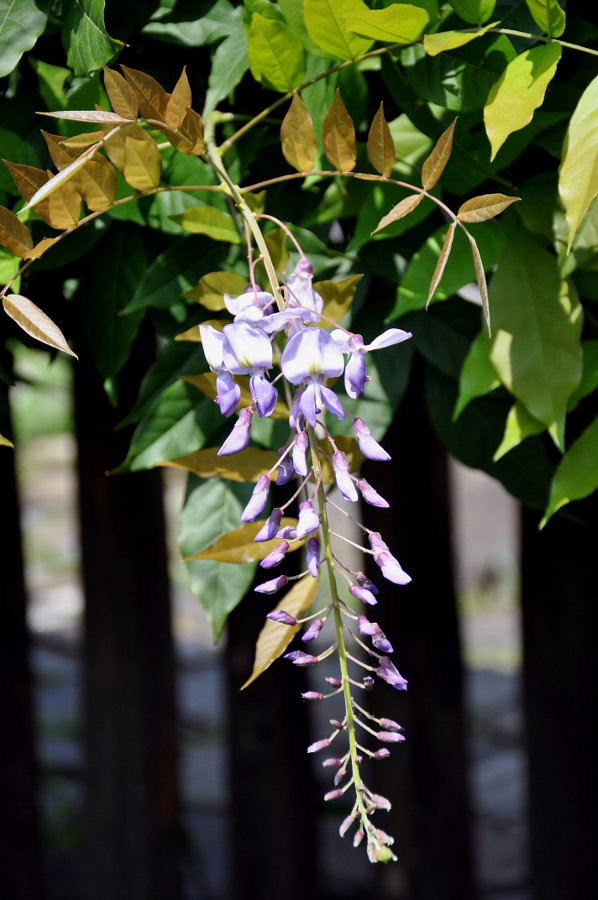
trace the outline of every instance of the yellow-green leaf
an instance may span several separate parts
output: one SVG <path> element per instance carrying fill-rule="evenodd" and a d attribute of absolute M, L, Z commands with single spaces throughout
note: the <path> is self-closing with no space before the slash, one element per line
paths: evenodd
<path fill-rule="evenodd" d="M 356 156 L 355 130 L 352 120 L 347 111 L 338 89 L 337 89 L 332 103 L 324 119 L 322 130 L 322 141 L 325 154 L 333 166 L 340 171 L 350 171 L 355 167 Z"/>
<path fill-rule="evenodd" d="M 427 308 L 441 279 L 449 257 L 457 223 L 454 220 L 447 230 L 441 251 L 431 281 L 427 299 L 426 308 Z"/>
<path fill-rule="evenodd" d="M 555 74 L 562 50 L 560 45 L 554 42 L 537 46 L 523 52 L 509 62 L 503 73 L 490 90 L 484 110 L 484 120 L 487 134 L 492 148 L 491 159 L 495 157 L 499 149 L 510 134 L 525 127 L 532 119 L 534 111 L 542 104 L 549 83 Z"/>
<path fill-rule="evenodd" d="M 198 284 L 188 291 L 184 292 L 183 296 L 200 304 L 211 311 L 217 311 L 225 309 L 224 297 L 225 293 L 232 297 L 238 296 L 244 291 L 247 284 L 247 279 L 235 273 L 227 271 L 218 271 L 206 274 L 199 280 Z"/>
<path fill-rule="evenodd" d="M 191 108 L 192 102 L 192 96 L 190 87 L 186 72 L 186 68 L 184 67 L 168 101 L 165 112 L 165 123 L 172 129 L 176 129 L 180 127 L 185 118 L 187 111 Z"/>
<path fill-rule="evenodd" d="M 310 172 L 313 168 L 317 150 L 316 140 L 311 117 L 305 105 L 298 94 L 294 94 L 289 108 L 283 120 L 280 133 L 282 153 L 289 164 L 300 172 Z"/>
<path fill-rule="evenodd" d="M 391 174 L 396 157 L 394 143 L 388 124 L 384 116 L 382 101 L 373 120 L 368 134 L 367 147 L 369 158 L 376 170 L 387 177 Z"/>
<path fill-rule="evenodd" d="M 478 25 L 490 18 L 494 11 L 496 0 L 449 0 L 450 5 L 461 19 L 471 24 Z"/>
<path fill-rule="evenodd" d="M 47 345 L 60 350 L 76 358 L 76 354 L 71 350 L 58 326 L 30 300 L 22 295 L 10 294 L 3 298 L 3 305 L 6 312 L 24 331 L 37 340 Z"/>
<path fill-rule="evenodd" d="M 0 243 L 16 256 L 22 258 L 26 258 L 28 252 L 33 248 L 33 239 L 29 230 L 11 211 L 0 205 Z"/>
<path fill-rule="evenodd" d="M 423 42 L 424 49 L 429 56 L 435 56 L 443 52 L 458 48 L 467 44 L 483 35 L 489 30 L 497 26 L 500 22 L 493 22 L 474 32 L 451 31 L 443 32 L 439 32 L 424 35 Z"/>
<path fill-rule="evenodd" d="M 181 376 L 183 380 L 191 384 L 207 396 L 211 398 L 215 398 L 217 394 L 216 383 L 217 373 L 210 372 L 192 376 Z M 247 376 L 237 376 L 236 380 L 241 390 L 239 405 L 242 408 L 252 405 L 253 401 L 249 388 L 249 380 Z M 288 419 L 289 415 L 289 411 L 285 404 L 280 401 L 277 401 L 271 414 L 271 418 L 283 420 Z"/>
<path fill-rule="evenodd" d="M 255 12 L 252 18 L 248 38 L 247 53 L 252 74 L 257 81 L 262 82 L 281 92 L 287 92 L 299 86 L 305 78 L 305 54 L 303 44 L 300 39 L 287 24 L 272 18 L 267 18 Z"/>
<path fill-rule="evenodd" d="M 154 142 L 149 142 L 126 136 L 124 144 L 124 178 L 136 190 L 144 191 L 154 188 L 159 184 L 162 164 L 161 154 Z"/>
<path fill-rule="evenodd" d="M 410 195 L 406 197 L 398 203 L 393 208 L 387 215 L 382 218 L 372 233 L 373 235 L 388 225 L 404 217 L 417 207 L 423 198 L 423 194 L 418 193 Z"/>
<path fill-rule="evenodd" d="M 475 239 L 469 233 L 468 236 L 472 251 L 477 283 L 482 303 L 482 306 L 489 334 L 491 333 L 491 323 L 487 284 L 485 274 L 483 262 Z"/>
<path fill-rule="evenodd" d="M 12 447 L 14 446 L 12 442 L 6 438 L 1 434 L 0 435 L 0 446 L 5 446 Z"/>
<path fill-rule="evenodd" d="M 387 42 L 408 44 L 418 41 L 430 19 L 428 13 L 420 7 L 405 3 L 395 3 L 385 8 L 376 10 L 362 9 L 350 12 L 342 17 L 346 28 L 351 32 L 380 41 Z"/>
<path fill-rule="evenodd" d="M 231 457 L 223 457 L 217 456 L 219 448 L 215 447 L 196 451 L 172 460 L 167 460 L 156 464 L 160 466 L 180 468 L 190 471 L 202 478 L 223 478 L 227 480 L 238 482 L 257 482 L 260 475 L 268 471 L 276 463 L 277 455 L 274 451 L 261 450 L 256 448 L 249 448 L 238 453 Z"/>
<path fill-rule="evenodd" d="M 499 214 L 511 204 L 521 199 L 518 197 L 513 197 L 498 193 L 477 196 L 471 199 L 462 204 L 459 209 L 457 214 L 460 221 L 468 223 L 476 223 L 488 220 Z"/>
<path fill-rule="evenodd" d="M 200 560 L 211 560 L 237 564 L 262 560 L 269 553 L 277 547 L 280 541 L 275 538 L 269 541 L 255 542 L 254 539 L 267 520 L 264 519 L 246 523 L 228 533 L 198 553 L 191 556 L 185 557 L 185 561 Z M 281 528 L 288 526 L 293 527 L 297 526 L 297 519 L 289 517 L 283 517 L 280 524 Z M 289 552 L 299 549 L 304 542 L 303 538 L 290 542 Z"/>
<path fill-rule="evenodd" d="M 449 127 L 442 133 L 429 156 L 425 160 L 422 167 L 422 184 L 425 190 L 429 190 L 436 184 L 442 173 L 449 159 L 452 150 L 453 134 L 455 126 L 457 120 L 455 119 Z"/>
<path fill-rule="evenodd" d="M 566 452 L 558 466 L 551 486 L 547 510 L 541 524 L 542 528 L 556 511 L 569 502 L 586 497 L 598 488 L 598 418 L 596 418 L 582 433 Z"/>
<path fill-rule="evenodd" d="M 265 236 L 265 241 L 275 269 L 280 274 L 284 273 L 289 260 L 289 253 L 286 244 L 286 240 L 287 236 L 283 229 L 278 228 L 268 232 Z"/>
<path fill-rule="evenodd" d="M 146 118 L 163 122 L 164 120 L 169 98 L 168 94 L 156 80 L 144 72 L 120 65 L 127 81 L 133 89 L 138 99 L 140 112 Z"/>
<path fill-rule="evenodd" d="M 564 33 L 566 22 L 566 14 L 561 8 L 556 0 L 525 0 L 531 14 L 536 23 L 551 37 L 559 37 Z"/>
<path fill-rule="evenodd" d="M 104 86 L 110 102 L 115 113 L 125 118 L 136 118 L 139 107 L 138 97 L 132 87 L 119 73 L 103 66 L 104 78 Z"/>
<path fill-rule="evenodd" d="M 360 274 L 338 281 L 325 280 L 314 284 L 314 288 L 324 301 L 324 305 L 323 312 L 324 320 L 329 319 L 338 322 L 348 311 L 354 298 L 357 287 L 363 275 Z"/>
<path fill-rule="evenodd" d="M 334 58 L 345 60 L 355 59 L 371 48 L 373 41 L 348 32 L 344 22 L 344 16 L 352 13 L 368 11 L 367 5 L 360 0 L 304 0 L 303 8 L 305 25 L 310 38 L 317 46 Z"/>
<path fill-rule="evenodd" d="M 201 343 L 201 339 L 198 326 L 196 325 L 176 335 L 174 339 L 176 341 L 185 341 L 192 342 Z"/>
<path fill-rule="evenodd" d="M 232 217 L 223 211 L 211 206 L 191 207 L 182 213 L 169 217 L 187 231 L 198 234 L 204 234 L 215 240 L 236 244 L 240 244 L 242 239 Z"/>
<path fill-rule="evenodd" d="M 598 118 L 595 113 L 598 106 L 598 76 L 596 76 L 585 89 L 571 117 L 565 140 L 562 161 L 559 174 L 559 192 L 565 210 L 569 231 L 568 249 L 570 250 L 577 230 L 592 201 L 598 192 Z"/>
<path fill-rule="evenodd" d="M 301 626 L 289 626 L 267 619 L 261 631 L 257 641 L 253 669 L 251 675 L 242 686 L 242 690 L 246 688 L 262 674 L 285 650 Z M 283 610 L 298 618 L 302 618 L 307 612 L 315 600 L 319 580 L 306 575 L 287 592 L 275 608 L 276 611 Z"/>
<path fill-rule="evenodd" d="M 502 440 L 493 456 L 493 462 L 497 461 L 528 437 L 546 431 L 546 425 L 533 416 L 530 413 L 522 402 L 518 400 L 511 408 L 508 413 Z"/>

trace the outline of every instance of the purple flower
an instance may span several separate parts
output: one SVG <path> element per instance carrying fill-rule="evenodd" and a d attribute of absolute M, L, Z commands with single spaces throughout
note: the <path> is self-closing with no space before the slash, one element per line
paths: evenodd
<path fill-rule="evenodd" d="M 342 682 L 337 678 L 331 676 L 327 676 L 326 678 L 325 676 L 325 681 L 329 684 L 334 687 L 340 687 L 342 686 Z"/>
<path fill-rule="evenodd" d="M 302 477 L 306 477 L 308 471 L 307 467 L 306 452 L 308 445 L 308 436 L 304 431 L 300 431 L 295 438 L 292 454 L 293 465 L 296 472 Z"/>
<path fill-rule="evenodd" d="M 307 749 L 307 753 L 313 753 L 325 748 L 330 745 L 330 739 L 326 738 L 327 739 L 322 739 L 311 744 Z"/>
<path fill-rule="evenodd" d="M 317 664 L 318 660 L 318 657 L 302 652 L 304 651 L 292 651 L 286 654 L 285 654 L 283 658 L 288 659 L 295 665 L 304 666 Z"/>
<path fill-rule="evenodd" d="M 312 313 L 306 321 L 317 322 L 323 307 L 323 299 L 313 288 L 312 282 L 313 278 L 313 266 L 308 259 L 302 258 L 298 262 L 293 272 L 288 279 L 285 290 L 285 297 L 288 308 L 300 307 L 304 310 Z"/>
<path fill-rule="evenodd" d="M 307 567 L 312 577 L 316 578 L 318 573 L 319 566 L 320 544 L 318 537 L 312 537 L 307 541 L 306 556 Z"/>
<path fill-rule="evenodd" d="M 357 620 L 358 629 L 362 635 L 370 636 L 376 633 L 376 631 L 379 627 L 377 623 L 373 623 L 368 620 L 366 616 L 360 615 Z"/>
<path fill-rule="evenodd" d="M 349 501 L 354 502 L 358 500 L 358 494 L 353 481 L 349 473 L 349 465 L 345 454 L 341 450 L 333 454 L 332 460 L 336 483 L 344 498 Z"/>
<path fill-rule="evenodd" d="M 270 485 L 270 479 L 268 475 L 262 474 L 259 478 L 250 499 L 241 515 L 241 522 L 247 522 L 254 521 L 263 511 L 267 502 Z"/>
<path fill-rule="evenodd" d="M 389 504 L 382 496 L 375 491 L 363 477 L 357 481 L 357 486 L 368 504 L 381 508 L 388 508 Z"/>
<path fill-rule="evenodd" d="M 358 585 L 350 585 L 349 590 L 351 595 L 362 602 L 372 606 L 377 604 L 376 598 L 371 591 Z"/>
<path fill-rule="evenodd" d="M 265 377 L 265 372 L 272 367 L 272 346 L 267 336 L 262 330 L 244 322 L 237 322 L 226 326 L 223 331 L 224 339 L 223 352 L 226 367 L 231 374 L 250 374 L 249 384 L 251 395 L 259 418 L 271 415 L 278 395 L 276 390 Z"/>
<path fill-rule="evenodd" d="M 282 610 L 275 610 L 267 614 L 266 618 L 286 625 L 293 626 L 297 624 L 297 620 L 296 617 Z"/>
<path fill-rule="evenodd" d="M 212 371 L 218 373 L 216 381 L 217 393 L 217 402 L 223 415 L 228 416 L 234 412 L 240 398 L 240 388 L 236 384 L 227 370 L 224 358 L 224 334 L 209 325 L 199 325 L 201 341 L 206 359 Z"/>
<path fill-rule="evenodd" d="M 376 672 L 377 675 L 392 686 L 399 690 L 406 690 L 408 682 L 401 676 L 396 668 L 388 657 L 382 656 L 379 661 L 379 666 Z"/>
<path fill-rule="evenodd" d="M 387 461 L 391 459 L 390 456 L 373 437 L 370 431 L 362 418 L 354 418 L 353 425 L 360 449 L 363 455 L 368 458 L 379 461 Z"/>
<path fill-rule="evenodd" d="M 324 795 L 324 801 L 328 801 L 341 798 L 343 796 L 343 792 L 340 788 L 329 792 Z"/>
<path fill-rule="evenodd" d="M 294 477 L 294 467 L 292 459 L 287 455 L 283 457 L 286 448 L 283 448 L 278 451 L 279 453 L 280 460 L 278 464 L 277 475 L 277 485 L 281 485 L 286 483 Z"/>
<path fill-rule="evenodd" d="M 403 585 L 408 584 L 412 579 L 402 568 L 396 558 L 391 554 L 387 545 L 381 538 L 380 533 L 371 533 L 369 537 L 370 544 L 374 554 L 374 559 L 381 569 L 384 577 L 396 584 Z"/>
<path fill-rule="evenodd" d="M 266 521 L 254 538 L 254 542 L 258 542 L 270 540 L 277 536 L 277 535 L 282 517 L 282 510 L 279 508 L 274 508 Z"/>
<path fill-rule="evenodd" d="M 280 544 L 263 559 L 259 563 L 260 567 L 265 568 L 271 568 L 277 566 L 284 558 L 289 548 L 289 543 L 283 540 Z M 392 652 L 391 650 L 386 652 Z"/>
<path fill-rule="evenodd" d="M 297 402 L 301 412 L 312 427 L 316 426 L 316 417 L 324 405 L 340 419 L 344 418 L 344 411 L 335 393 L 323 384 L 324 379 L 337 377 L 343 372 L 344 362 L 342 354 L 328 333 L 321 328 L 304 328 L 290 337 L 283 352 L 281 360 L 281 368 L 287 381 L 295 385 L 304 385 Z"/>
<path fill-rule="evenodd" d="M 390 642 L 380 628 L 378 626 L 372 637 L 372 643 L 375 648 L 381 652 L 387 654 L 393 652 L 393 648 Z"/>
<path fill-rule="evenodd" d="M 405 739 L 405 737 L 395 731 L 381 731 L 376 734 L 377 739 L 384 742 L 388 742 L 392 743 L 403 742 Z"/>
<path fill-rule="evenodd" d="M 302 636 L 301 640 L 306 643 L 310 642 L 316 638 L 319 634 L 323 626 L 323 620 L 320 618 L 316 618 Z"/>
<path fill-rule="evenodd" d="M 319 527 L 319 518 L 315 512 L 311 501 L 304 501 L 300 503 L 300 509 L 297 526 L 297 537 L 300 538 L 315 530 Z"/>
<path fill-rule="evenodd" d="M 394 328 L 386 331 L 377 337 L 368 345 L 364 344 L 363 337 L 359 334 L 348 334 L 340 329 L 335 329 L 331 334 L 332 338 L 343 352 L 349 354 L 349 359 L 345 371 L 345 389 L 349 397 L 356 399 L 363 391 L 367 379 L 366 374 L 365 353 L 401 342 L 411 337 L 411 333 Z"/>
<path fill-rule="evenodd" d="M 258 290 L 255 286 L 249 285 L 242 294 L 234 298 L 225 293 L 224 296 L 224 302 L 227 309 L 235 318 L 235 323 L 244 323 L 260 326 L 264 317 L 264 309 L 273 307 L 274 299 L 272 294 Z"/>
<path fill-rule="evenodd" d="M 402 727 L 396 721 L 386 718 L 382 718 L 378 720 L 381 727 L 386 730 L 391 731 L 401 731 Z"/>
<path fill-rule="evenodd" d="M 296 529 L 292 526 L 288 525 L 278 531 L 275 536 L 280 539 L 295 540 L 297 537 Z"/>
<path fill-rule="evenodd" d="M 236 410 L 240 397 L 240 388 L 228 372 L 217 374 L 216 382 L 217 394 L 216 401 L 220 408 L 221 413 L 226 417 L 232 415 Z"/>
<path fill-rule="evenodd" d="M 248 446 L 250 438 L 250 425 L 253 412 L 252 407 L 245 407 L 240 410 L 238 419 L 231 432 L 222 445 L 217 454 L 219 456 L 230 455 L 238 452 L 244 449 Z"/>
<path fill-rule="evenodd" d="M 288 580 L 285 575 L 281 575 L 276 578 L 270 580 L 259 585 L 254 588 L 254 592 L 269 594 L 275 593 L 287 584 Z"/>
<path fill-rule="evenodd" d="M 374 757 L 375 759 L 379 759 L 388 758 L 390 755 L 390 751 L 386 748 L 380 748 L 380 749 L 374 752 Z"/>

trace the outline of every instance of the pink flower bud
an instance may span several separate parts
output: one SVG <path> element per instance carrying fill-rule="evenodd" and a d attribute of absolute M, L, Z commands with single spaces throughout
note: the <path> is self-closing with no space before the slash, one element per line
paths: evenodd
<path fill-rule="evenodd" d="M 255 587 L 254 591 L 259 593 L 270 594 L 277 592 L 288 583 L 288 579 L 285 575 L 281 575 L 276 578 L 263 583 Z"/>
<path fill-rule="evenodd" d="M 375 759 L 379 759 L 388 758 L 390 755 L 390 751 L 386 748 L 382 748 L 374 752 L 374 757 Z"/>
<path fill-rule="evenodd" d="M 307 753 L 314 753 L 329 746 L 331 740 L 327 738 L 315 742 L 310 745 L 307 749 Z"/>
<path fill-rule="evenodd" d="M 302 698 L 306 700 L 323 700 L 323 694 L 319 692 L 311 691 L 301 693 Z"/>
<path fill-rule="evenodd" d="M 339 789 L 333 790 L 324 795 L 324 801 L 330 801 L 336 799 L 338 799 L 343 796 L 343 791 Z"/>
<path fill-rule="evenodd" d="M 327 767 L 334 766 L 336 767 L 341 765 L 341 760 L 336 758 L 326 758 L 322 763 L 323 767 Z"/>
<path fill-rule="evenodd" d="M 342 686 L 342 682 L 337 678 L 331 676 L 327 676 L 326 678 L 325 676 L 325 681 L 329 684 L 334 687 L 340 687 Z"/>
<path fill-rule="evenodd" d="M 377 739 L 384 742 L 397 743 L 405 740 L 404 736 L 394 731 L 381 731 L 376 734 Z"/>
<path fill-rule="evenodd" d="M 323 625 L 323 620 L 319 618 L 316 618 L 302 636 L 301 639 L 304 642 L 308 643 L 315 639 L 318 635 Z"/>

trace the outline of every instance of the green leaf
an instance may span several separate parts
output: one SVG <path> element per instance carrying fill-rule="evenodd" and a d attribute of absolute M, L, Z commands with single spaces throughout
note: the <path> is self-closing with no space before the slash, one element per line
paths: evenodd
<path fill-rule="evenodd" d="M 459 392 L 452 419 L 457 419 L 468 404 L 477 397 L 485 395 L 499 386 L 500 382 L 495 369 L 490 359 L 490 350 L 489 337 L 486 329 L 482 329 L 472 343 L 462 368 L 459 380 Z"/>
<path fill-rule="evenodd" d="M 590 340 L 582 342 L 583 360 L 583 368 L 581 381 L 578 387 L 569 398 L 567 409 L 570 412 L 575 409 L 581 400 L 598 388 L 598 340 Z"/>
<path fill-rule="evenodd" d="M 218 47 L 213 57 L 208 82 L 208 87 L 202 116 L 204 120 L 212 110 L 224 99 L 228 97 L 241 80 L 249 67 L 249 62 L 247 52 L 247 39 L 240 20 L 230 34 Z"/>
<path fill-rule="evenodd" d="M 17 160 L 22 163 L 39 168 L 40 162 L 36 152 L 17 134 L 4 127 L 0 126 L 0 146 L 2 149 L 2 156 L 8 159 Z M 13 195 L 18 194 L 14 182 L 5 166 L 0 164 L 0 190 Z"/>
<path fill-rule="evenodd" d="M 446 226 L 441 226 L 412 257 L 399 288 L 395 305 L 388 317 L 389 321 L 410 310 L 426 307 L 431 282 L 444 244 Z M 430 302 L 444 300 L 453 295 L 467 284 L 476 281 L 476 276 L 470 243 L 461 228 L 457 228 L 454 237 L 449 259 L 441 279 Z M 501 228 L 485 225 L 474 230 L 485 269 L 490 269 L 499 261 L 507 245 L 507 236 Z"/>
<path fill-rule="evenodd" d="M 254 663 L 251 675 L 243 685 L 242 689 L 246 688 L 262 674 L 275 660 L 279 658 L 302 625 L 290 626 L 267 619 L 259 635 L 256 647 Z M 278 603 L 274 610 L 282 610 L 298 618 L 302 618 L 307 612 L 315 600 L 319 580 L 307 575 L 293 586 Z"/>
<path fill-rule="evenodd" d="M 179 215 L 170 217 L 186 231 L 196 234 L 203 234 L 215 240 L 235 244 L 240 244 L 242 240 L 232 216 L 215 207 L 207 206 L 189 208 Z"/>
<path fill-rule="evenodd" d="M 0 435 L 0 446 L 4 446 L 13 447 L 13 443 L 1 434 Z"/>
<path fill-rule="evenodd" d="M 86 75 L 98 69 L 107 62 L 124 46 L 122 42 L 109 37 L 104 27 L 104 14 L 105 0 L 69 0 L 63 11 L 62 39 L 67 53 L 67 63 L 76 75 Z"/>
<path fill-rule="evenodd" d="M 317 46 L 326 52 L 331 58 L 345 60 L 355 59 L 369 50 L 374 40 L 357 36 L 347 31 L 344 21 L 344 16 L 357 13 L 370 12 L 362 0 L 304 0 L 304 19 L 308 34 Z"/>
<path fill-rule="evenodd" d="M 253 16 L 249 33 L 247 49 L 250 67 L 253 77 L 280 92 L 287 92 L 300 85 L 305 77 L 305 56 L 302 42 L 287 25 L 270 18 L 266 18 L 256 13 Z"/>
<path fill-rule="evenodd" d="M 197 553 L 239 525 L 241 513 L 251 494 L 252 486 L 214 479 L 205 482 L 191 476 L 184 508 L 180 514 L 179 543 L 182 556 L 187 557 Z M 233 566 L 218 561 L 195 561 L 187 564 L 192 591 L 197 596 L 205 610 L 216 640 L 220 637 L 229 614 L 238 604 L 249 588 L 255 569 L 255 563 L 247 563 Z"/>
<path fill-rule="evenodd" d="M 565 141 L 559 176 L 559 193 L 565 209 L 569 232 L 568 250 L 570 249 L 579 226 L 592 201 L 598 192 L 598 123 L 595 112 L 598 105 L 598 76 L 596 76 L 584 91 L 571 117 Z"/>
<path fill-rule="evenodd" d="M 240 18 L 240 10 L 233 8 L 228 0 L 193 0 L 193 2 L 172 4 L 174 8 L 157 18 L 153 18 L 141 29 L 143 34 L 161 41 L 170 42 L 190 47 L 199 47 L 225 38 L 230 32 L 232 22 Z"/>
<path fill-rule="evenodd" d="M 582 373 L 582 354 L 580 339 L 583 318 L 581 306 L 574 292 L 566 282 L 561 282 L 556 258 L 527 236 L 519 235 L 517 240 L 511 243 L 491 281 L 490 299 L 493 321 L 493 333 L 491 341 L 491 358 L 502 382 L 526 407 L 529 412 L 548 427 L 558 447 L 564 447 L 564 430 L 567 401 L 580 382 Z"/>
<path fill-rule="evenodd" d="M 480 24 L 488 20 L 493 13 L 496 4 L 496 0 L 449 0 L 450 5 L 459 16 L 465 21 L 471 24 Z"/>
<path fill-rule="evenodd" d="M 423 46 L 426 52 L 430 56 L 435 56 L 440 53 L 459 48 L 484 35 L 487 31 L 495 27 L 499 22 L 494 22 L 474 32 L 451 31 L 443 32 L 438 32 L 424 35 L 423 42 Z"/>
<path fill-rule="evenodd" d="M 510 134 L 525 127 L 532 119 L 534 112 L 543 102 L 545 93 L 549 83 L 555 74 L 562 50 L 561 46 L 555 42 L 534 47 L 520 54 L 510 62 L 497 82 L 490 90 L 484 110 L 484 120 L 492 151 L 491 160 L 495 157 L 499 149 Z"/>
<path fill-rule="evenodd" d="M 376 10 L 352 10 L 349 14 L 342 17 L 346 28 L 352 32 L 378 41 L 409 44 L 418 40 L 429 21 L 428 13 L 422 8 L 406 3 L 393 3 L 389 7 Z"/>
<path fill-rule="evenodd" d="M 0 0 L 0 78 L 8 75 L 17 65 L 24 52 L 30 50 L 35 44 L 38 38 L 45 28 L 50 4 L 49 0 Z"/>
<path fill-rule="evenodd" d="M 564 33 L 566 22 L 566 14 L 561 8 L 556 0 L 526 0 L 527 6 L 535 22 L 551 37 L 559 37 Z"/>
<path fill-rule="evenodd" d="M 598 418 L 596 418 L 585 430 L 566 452 L 557 469 L 551 487 L 547 509 L 540 527 L 544 527 L 547 521 L 563 506 L 572 501 L 586 497 L 598 488 Z"/>
<path fill-rule="evenodd" d="M 529 413 L 526 407 L 518 400 L 509 411 L 506 422 L 503 438 L 494 455 L 492 460 L 497 461 L 528 437 L 541 433 L 547 429 L 545 425 Z"/>

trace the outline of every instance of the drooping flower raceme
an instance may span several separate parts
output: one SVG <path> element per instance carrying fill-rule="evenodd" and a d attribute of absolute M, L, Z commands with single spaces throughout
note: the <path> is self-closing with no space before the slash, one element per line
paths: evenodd
<path fill-rule="evenodd" d="M 349 418 L 332 384 L 343 376 L 346 393 L 354 401 L 363 393 L 367 381 L 366 353 L 406 341 L 411 334 L 391 328 L 366 345 L 361 336 L 339 328 L 326 318 L 323 299 L 313 286 L 313 266 L 303 255 L 283 287 L 273 284 L 271 294 L 252 284 L 239 297 L 224 296 L 225 306 L 234 319 L 220 331 L 209 325 L 200 326 L 201 338 L 209 366 L 216 374 L 217 402 L 224 416 L 233 414 L 242 392 L 234 377 L 248 374 L 252 406 L 241 408 L 236 424 L 218 452 L 222 457 L 244 450 L 249 444 L 252 417 L 269 418 L 281 394 L 288 401 L 290 433 L 271 471 L 261 474 L 241 517 L 244 523 L 254 522 L 264 513 L 270 497 L 272 478 L 281 486 L 295 478 L 298 485 L 289 500 L 273 508 L 256 532 L 255 542 L 269 542 L 259 564 L 265 571 L 283 565 L 287 554 L 303 543 L 306 569 L 298 578 L 314 583 L 324 566 L 328 573 L 333 596 L 325 608 L 302 620 L 284 609 L 284 598 L 268 617 L 277 629 L 307 623 L 301 642 L 315 651 L 292 650 L 284 655 L 294 665 L 312 667 L 337 652 L 339 672 L 324 679 L 331 690 L 304 692 L 304 699 L 319 701 L 341 693 L 346 712 L 342 720 L 331 719 L 332 733 L 308 747 L 309 754 L 328 747 L 343 734 L 348 738 L 348 749 L 323 763 L 336 768 L 335 789 L 326 794 L 325 800 L 340 799 L 352 788 L 355 794 L 352 809 L 341 825 L 341 836 L 354 826 L 354 845 L 364 839 L 371 862 L 395 859 L 390 847 L 394 840 L 370 821 L 374 811 L 391 807 L 387 799 L 371 792 L 364 783 L 360 767 L 363 758 L 382 759 L 389 755 L 388 747 L 365 746 L 373 740 L 386 744 L 401 742 L 400 726 L 388 719 L 378 719 L 357 703 L 353 693 L 373 689 L 375 675 L 399 691 L 408 685 L 389 658 L 393 647 L 378 625 L 353 606 L 376 606 L 378 589 L 361 571 L 353 571 L 337 561 L 332 541 L 345 539 L 328 527 L 329 483 L 333 479 L 344 498 L 356 507 L 361 496 L 367 503 L 383 508 L 389 504 L 369 483 L 354 473 L 359 455 L 381 461 L 391 459 L 360 416 Z M 369 541 L 363 552 L 371 555 L 383 578 L 401 587 L 411 580 L 382 538 L 357 522 Z M 326 427 L 327 412 L 348 423 L 355 437 L 345 438 L 342 447 Z M 295 579 L 279 574 L 256 586 L 256 592 L 275 595 Z M 317 650 L 329 618 L 334 623 L 335 643 L 318 654 Z M 366 662 L 345 651 L 345 640 L 352 635 L 370 659 Z M 281 527 L 284 510 L 298 497 L 297 524 Z M 347 582 L 346 600 L 339 595 L 337 578 Z M 353 667 L 364 669 L 361 679 Z"/>

